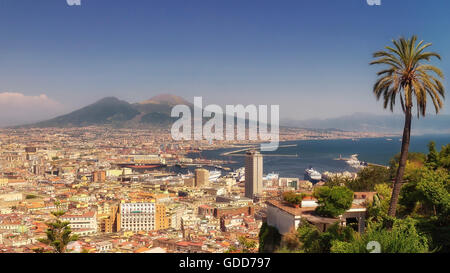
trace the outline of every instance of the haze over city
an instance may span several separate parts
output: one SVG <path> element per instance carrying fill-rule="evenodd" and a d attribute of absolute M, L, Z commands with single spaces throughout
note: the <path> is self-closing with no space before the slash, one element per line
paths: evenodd
<path fill-rule="evenodd" d="M 280 104 L 280 118 L 298 119 L 327 118 L 361 112 L 388 114 L 371 94 L 377 68 L 368 66 L 374 51 L 384 48 L 386 42 L 403 35 L 418 34 L 423 40 L 433 42 L 432 49 L 439 52 L 444 59 L 450 56 L 450 38 L 437 29 L 450 25 L 446 18 L 450 4 L 419 1 L 383 1 L 381 6 L 369 6 L 364 0 L 338 1 L 285 1 L 277 5 L 272 1 L 138 1 L 82 1 L 82 6 L 68 6 L 64 0 L 53 0 L 40 2 L 3 0 L 0 4 L 0 36 L 5 37 L 0 44 L 0 126 L 8 126 L 51 118 L 92 103 L 104 97 L 115 96 L 131 103 L 142 101 L 161 93 L 171 93 L 192 101 L 194 96 L 203 96 L 205 103 L 230 104 Z M 449 63 L 441 63 L 444 74 L 450 72 Z M 389 18 L 396 15 L 396 24 L 379 18 Z M 447 100 L 442 113 L 449 114 Z M 405 20 L 411 17 L 418 20 Z"/>

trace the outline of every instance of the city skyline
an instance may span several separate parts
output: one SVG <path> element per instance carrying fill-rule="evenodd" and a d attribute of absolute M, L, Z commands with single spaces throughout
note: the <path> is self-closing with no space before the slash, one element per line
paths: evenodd
<path fill-rule="evenodd" d="M 2 2 L 0 10 L 0 35 L 9 38 L 0 44 L 0 57 L 3 64 L 0 68 L 0 103 L 4 115 L 21 110 L 24 117 L 45 119 L 69 112 L 107 96 L 115 96 L 131 103 L 145 100 L 161 93 L 171 93 L 191 100 L 195 96 L 203 96 L 207 103 L 232 104 L 280 104 L 280 118 L 301 119 L 337 117 L 358 112 L 388 114 L 373 97 L 371 89 L 374 82 L 376 69 L 369 66 L 372 53 L 384 47 L 392 39 L 417 33 L 420 39 L 433 43 L 432 49 L 442 55 L 444 61 L 437 63 L 447 75 L 450 69 L 449 57 L 450 39 L 436 30 L 440 26 L 450 24 L 450 20 L 442 16 L 448 3 L 432 3 L 425 5 L 420 1 L 410 1 L 404 6 L 405 1 L 383 2 L 381 6 L 369 6 L 364 0 L 342 1 L 288 1 L 276 6 L 269 1 L 222 1 L 168 2 L 154 1 L 142 3 L 83 1 L 81 6 L 68 6 L 65 1 L 54 0 L 34 5 L 29 1 L 7 1 Z M 396 24 L 377 19 L 395 16 L 399 19 Z M 395 11 L 400 7 L 407 10 L 403 16 Z M 449 113 L 447 101 L 441 113 Z"/>

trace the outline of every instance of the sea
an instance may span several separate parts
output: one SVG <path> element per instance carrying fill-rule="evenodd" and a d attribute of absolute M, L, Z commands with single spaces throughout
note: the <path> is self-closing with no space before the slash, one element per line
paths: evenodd
<path fill-rule="evenodd" d="M 391 158 L 396 154 L 400 152 L 401 144 L 401 137 L 392 137 L 389 138 L 338 139 L 330 140 L 303 140 L 283 142 L 279 145 L 284 145 L 297 144 L 293 147 L 280 148 L 271 154 L 292 155 L 297 155 L 297 157 L 275 156 L 265 156 L 263 164 L 264 174 L 273 172 L 277 173 L 282 177 L 296 177 L 303 178 L 305 169 L 312 167 L 321 173 L 326 171 L 333 172 L 341 172 L 345 171 L 356 172 L 357 170 L 349 166 L 344 160 L 335 160 L 340 157 L 347 158 L 354 154 L 358 154 L 358 160 L 388 166 Z M 430 141 L 435 141 L 438 152 L 443 145 L 450 144 L 450 135 L 422 135 L 420 136 L 411 136 L 410 152 L 418 152 L 427 153 L 429 148 L 427 146 Z M 202 158 L 213 159 L 231 160 L 237 162 L 225 166 L 235 169 L 244 166 L 244 156 L 223 156 L 222 153 L 235 150 L 239 148 L 225 148 L 227 149 L 210 150 L 204 151 L 200 154 L 192 154 L 188 156 L 195 158 L 201 156 Z M 262 153 L 267 155 L 272 153 Z"/>

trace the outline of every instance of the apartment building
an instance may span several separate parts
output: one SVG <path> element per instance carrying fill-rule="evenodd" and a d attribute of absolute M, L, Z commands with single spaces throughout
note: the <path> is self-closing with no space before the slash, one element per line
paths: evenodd
<path fill-rule="evenodd" d="M 64 221 L 68 221 L 71 228 L 75 234 L 82 235 L 86 235 L 93 234 L 97 233 L 98 229 L 97 218 L 97 212 L 95 211 L 89 211 L 82 213 L 70 214 L 66 214 L 62 216 L 61 215 L 61 220 Z"/>
<path fill-rule="evenodd" d="M 166 216 L 166 207 L 162 204 L 158 204 L 154 199 L 149 201 L 139 202 L 130 202 L 128 203 L 124 202 L 120 204 L 120 229 L 126 231 L 145 231 L 165 229 L 169 228 L 169 220 Z"/>
<path fill-rule="evenodd" d="M 117 232 L 119 227 L 119 220 L 118 213 L 119 207 L 118 203 L 112 202 L 114 203 L 105 202 L 103 203 L 98 205 L 97 212 L 99 213 L 97 214 L 98 228 L 99 232 L 108 233 Z"/>

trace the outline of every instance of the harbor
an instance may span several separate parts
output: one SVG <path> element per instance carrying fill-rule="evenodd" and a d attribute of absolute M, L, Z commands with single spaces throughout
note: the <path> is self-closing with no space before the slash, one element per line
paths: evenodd
<path fill-rule="evenodd" d="M 336 158 L 333 160 L 344 161 L 346 162 L 353 167 L 358 168 L 368 166 L 374 166 L 386 168 L 389 168 L 389 166 L 385 166 L 385 165 L 367 162 L 362 162 L 358 160 L 358 154 L 355 154 L 348 158 L 344 157 L 343 158 L 340 154 L 339 158 Z"/>

